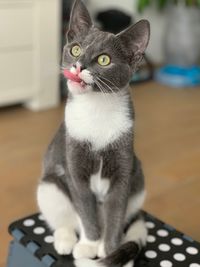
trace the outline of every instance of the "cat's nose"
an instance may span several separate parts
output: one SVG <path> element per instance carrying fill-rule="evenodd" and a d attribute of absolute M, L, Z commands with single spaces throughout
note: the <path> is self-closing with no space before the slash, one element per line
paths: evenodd
<path fill-rule="evenodd" d="M 80 71 L 81 71 L 87 68 L 85 67 L 87 66 L 82 65 L 80 67 Z"/>
<path fill-rule="evenodd" d="M 73 64 L 73 67 L 79 72 L 80 72 L 85 69 L 87 68 L 83 65 L 79 63 L 75 63 L 77 64 Z"/>

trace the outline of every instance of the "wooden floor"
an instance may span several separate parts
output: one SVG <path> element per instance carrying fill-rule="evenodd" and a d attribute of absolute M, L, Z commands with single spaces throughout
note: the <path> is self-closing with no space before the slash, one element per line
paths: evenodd
<path fill-rule="evenodd" d="M 132 89 L 136 113 L 136 133 L 135 148 L 142 161 L 145 174 L 148 196 L 146 201 L 145 209 L 196 239 L 200 241 L 200 126 L 200 88 L 183 90 L 176 90 L 157 85 L 153 83 L 148 83 L 144 85 L 136 86 Z M 5 266 L 9 237 L 7 230 L 8 224 L 14 220 L 37 211 L 35 196 L 36 185 L 40 174 L 42 157 L 46 147 L 63 117 L 64 103 L 58 108 L 37 113 L 31 112 L 21 107 L 0 109 L 0 175 L 1 179 L 0 196 L 0 267 Z"/>

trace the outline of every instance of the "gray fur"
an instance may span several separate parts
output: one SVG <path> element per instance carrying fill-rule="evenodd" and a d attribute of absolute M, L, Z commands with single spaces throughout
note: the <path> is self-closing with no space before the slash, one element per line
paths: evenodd
<path fill-rule="evenodd" d="M 76 1 L 71 16 L 70 27 L 67 36 L 67 42 L 63 50 L 63 67 L 69 68 L 74 64 L 76 64 L 77 59 L 71 56 L 69 52 L 71 48 L 74 44 L 79 44 L 85 52 L 77 60 L 88 70 L 92 72 L 94 77 L 99 77 L 104 81 L 100 84 L 103 86 L 103 82 L 107 82 L 108 86 L 104 91 L 110 92 L 110 90 L 115 91 L 119 90 L 122 88 L 127 87 L 131 76 L 133 72 L 142 58 L 144 52 L 149 40 L 149 24 L 146 20 L 142 20 L 117 35 L 110 33 L 101 31 L 91 24 L 88 12 L 80 1 Z M 113 63 L 116 63 L 111 67 L 105 67 L 103 68 L 97 64 L 97 56 L 102 54 L 106 54 L 110 55 Z M 92 89 L 99 91 L 100 89 L 96 86 Z M 83 22 L 83 18 L 85 18 L 85 23 Z M 79 28 L 78 25 L 82 25 Z"/>
<path fill-rule="evenodd" d="M 54 183 L 70 198 L 82 221 L 88 238 L 92 240 L 98 240 L 103 230 L 105 234 L 106 246 L 106 252 L 109 254 L 119 246 L 122 234 L 125 224 L 124 219 L 128 200 L 130 197 L 144 189 L 144 179 L 140 164 L 133 150 L 133 129 L 123 135 L 116 141 L 108 145 L 105 149 L 94 151 L 90 142 L 79 142 L 71 137 L 68 132 L 67 125 L 63 122 L 55 137 L 49 146 L 44 160 L 43 181 Z M 70 48 L 74 43 L 78 43 L 83 48 L 84 52 L 79 59 L 83 66 L 93 73 L 93 77 L 101 77 L 108 86 L 104 88 L 108 94 L 113 92 L 124 89 L 129 96 L 129 115 L 134 121 L 134 114 L 128 89 L 128 83 L 133 71 L 137 65 L 141 58 L 147 45 L 149 36 L 149 25 L 145 20 L 117 35 L 100 31 L 92 25 L 89 15 L 85 7 L 80 1 L 76 1 L 74 5 L 70 23 L 70 28 L 67 35 L 67 42 L 63 51 L 63 66 L 69 68 L 77 62 L 69 53 Z M 90 187 L 90 176 L 98 172 L 100 164 L 100 157 L 103 161 L 102 176 L 110 179 L 111 186 L 104 202 L 99 204 Z M 115 64 L 111 67 L 105 68 L 100 67 L 96 62 L 96 57 L 104 52 L 111 55 L 112 60 Z M 104 212 L 103 221 L 100 221 L 99 212 L 100 207 Z M 59 173 L 56 166 L 62 166 L 66 174 Z M 93 89 L 95 91 L 101 91 L 96 84 Z M 68 101 L 73 101 L 72 95 Z"/>

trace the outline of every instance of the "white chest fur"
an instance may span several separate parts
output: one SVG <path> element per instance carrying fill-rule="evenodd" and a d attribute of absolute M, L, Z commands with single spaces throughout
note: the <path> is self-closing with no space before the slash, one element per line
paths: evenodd
<path fill-rule="evenodd" d="M 67 103 L 65 111 L 65 121 L 70 135 L 74 138 L 80 141 L 90 141 L 92 144 L 94 149 L 98 150 L 103 148 L 117 139 L 124 133 L 128 131 L 132 126 L 132 121 L 130 117 L 129 118 L 128 96 L 123 93 L 109 94 L 103 95 L 105 94 L 94 92 L 76 95 Z"/>
<path fill-rule="evenodd" d="M 101 159 L 99 171 L 95 174 L 91 175 L 90 180 L 90 185 L 91 191 L 95 194 L 98 201 L 103 202 L 106 195 L 108 191 L 110 186 L 110 182 L 109 179 L 102 178 L 101 176 L 102 170 L 103 162 Z"/>

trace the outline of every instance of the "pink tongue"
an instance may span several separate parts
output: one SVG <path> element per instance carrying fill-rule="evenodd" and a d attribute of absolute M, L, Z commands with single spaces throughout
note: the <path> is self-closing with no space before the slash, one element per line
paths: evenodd
<path fill-rule="evenodd" d="M 82 80 L 76 75 L 69 71 L 70 70 L 65 69 L 63 72 L 64 76 L 69 79 L 76 82 L 81 82 Z"/>

